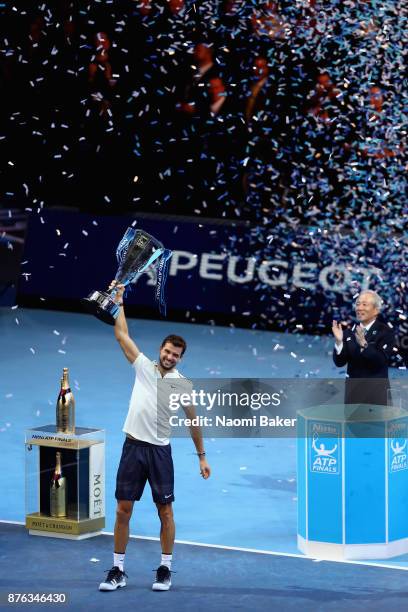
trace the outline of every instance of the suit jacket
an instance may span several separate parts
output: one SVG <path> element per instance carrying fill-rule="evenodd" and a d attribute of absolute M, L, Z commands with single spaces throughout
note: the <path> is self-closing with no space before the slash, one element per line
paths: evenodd
<path fill-rule="evenodd" d="M 367 347 L 362 350 L 355 338 L 355 326 L 350 330 L 344 330 L 343 347 L 339 355 L 334 347 L 333 354 L 333 359 L 336 366 L 341 367 L 347 366 L 347 374 L 345 396 L 345 403 L 353 404 L 357 403 L 387 405 L 387 392 L 390 387 L 388 377 L 388 364 L 395 342 L 394 334 L 388 326 L 377 319 L 366 334 Z"/>

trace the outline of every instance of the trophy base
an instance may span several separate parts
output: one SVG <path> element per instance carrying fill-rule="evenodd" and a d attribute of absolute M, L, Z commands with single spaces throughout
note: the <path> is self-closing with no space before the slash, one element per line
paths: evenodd
<path fill-rule="evenodd" d="M 106 292 L 93 291 L 85 298 L 81 299 L 81 302 L 89 313 L 92 314 L 102 321 L 110 325 L 114 325 L 119 312 L 119 306 L 112 298 L 110 294 Z"/>

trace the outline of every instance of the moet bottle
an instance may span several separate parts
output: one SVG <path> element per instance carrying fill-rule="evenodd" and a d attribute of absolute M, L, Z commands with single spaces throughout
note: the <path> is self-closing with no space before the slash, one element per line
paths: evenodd
<path fill-rule="evenodd" d="M 61 452 L 57 451 L 56 454 L 56 463 L 50 486 L 50 515 L 53 517 L 65 517 L 67 513 L 66 511 L 67 507 L 66 503 L 67 501 L 67 485 L 66 478 L 62 475 L 61 460 Z"/>
<path fill-rule="evenodd" d="M 69 383 L 68 368 L 63 368 L 63 376 L 61 380 L 61 386 L 59 395 L 57 400 L 56 411 L 56 422 L 57 432 L 69 434 L 75 434 L 75 401 Z"/>

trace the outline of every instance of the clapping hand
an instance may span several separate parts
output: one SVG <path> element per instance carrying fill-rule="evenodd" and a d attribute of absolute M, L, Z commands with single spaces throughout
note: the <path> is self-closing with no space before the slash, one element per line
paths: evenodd
<path fill-rule="evenodd" d="M 365 334 L 363 326 L 360 325 L 356 327 L 355 334 L 356 340 L 360 347 L 362 348 L 366 348 L 367 344 L 367 342 L 365 338 Z"/>
<path fill-rule="evenodd" d="M 335 338 L 336 344 L 340 345 L 343 341 L 343 333 L 342 324 L 337 322 L 333 320 L 332 327 L 332 331 Z"/>

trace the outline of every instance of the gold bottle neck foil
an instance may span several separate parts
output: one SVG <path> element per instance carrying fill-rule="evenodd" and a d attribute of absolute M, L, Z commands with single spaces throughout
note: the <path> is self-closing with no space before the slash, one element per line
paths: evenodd
<path fill-rule="evenodd" d="M 61 454 L 62 453 L 58 452 L 56 454 L 56 462 L 54 474 L 54 479 L 56 480 L 62 476 L 61 458 Z"/>
<path fill-rule="evenodd" d="M 61 380 L 61 392 L 62 390 L 66 391 L 70 390 L 69 377 L 68 368 L 64 368 L 63 371 L 63 376 Z"/>

